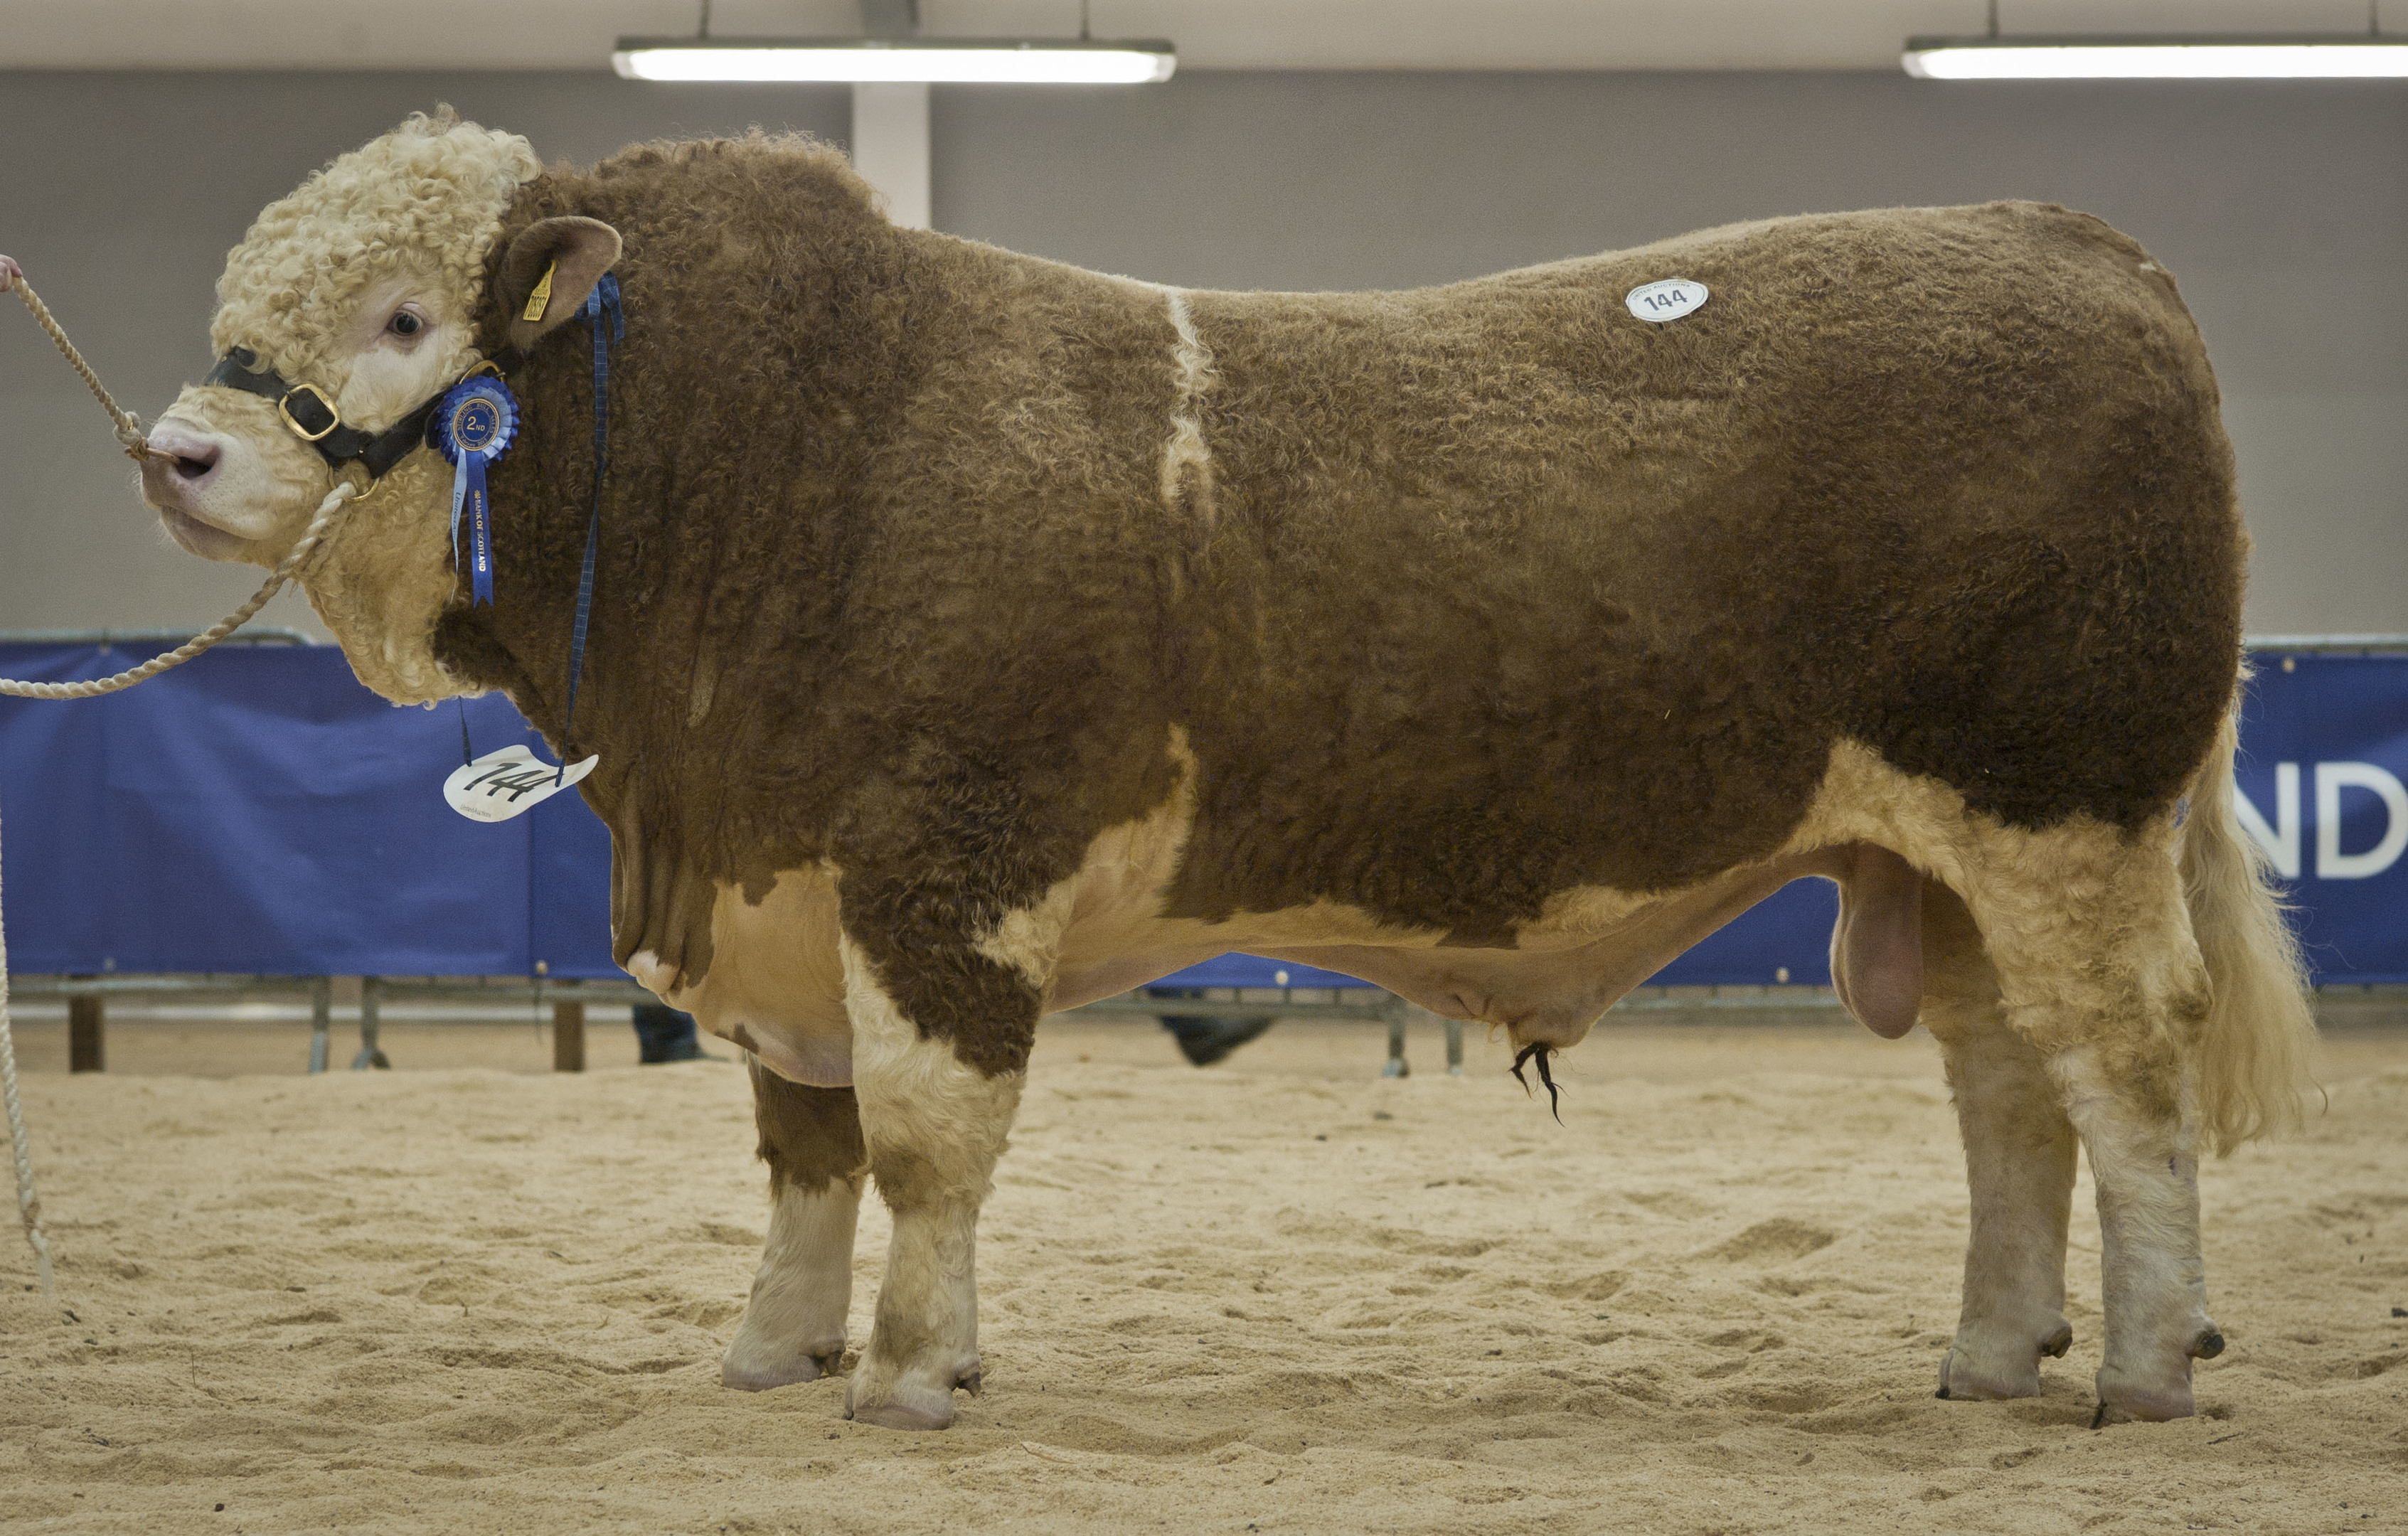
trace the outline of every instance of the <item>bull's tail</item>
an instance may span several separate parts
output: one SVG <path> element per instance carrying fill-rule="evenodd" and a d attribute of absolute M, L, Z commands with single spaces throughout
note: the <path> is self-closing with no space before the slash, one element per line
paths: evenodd
<path fill-rule="evenodd" d="M 2233 806 L 2238 701 L 2222 725 L 2215 745 L 2192 784 L 2180 854 L 2186 904 L 2210 980 L 2212 1001 L 2202 1032 L 2199 1083 L 2203 1141 L 2221 1155 L 2258 1136 L 2297 1128 L 2306 1094 L 2313 1091 L 2315 1033 L 2300 952 L 2271 879 L 2271 858 L 2240 825 Z"/>

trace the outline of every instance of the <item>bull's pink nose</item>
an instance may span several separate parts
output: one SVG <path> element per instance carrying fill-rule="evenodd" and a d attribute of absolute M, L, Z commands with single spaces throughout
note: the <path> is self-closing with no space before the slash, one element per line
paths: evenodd
<path fill-rule="evenodd" d="M 148 438 L 149 453 L 143 458 L 141 469 L 145 499 L 155 507 L 179 507 L 208 483 L 221 460 L 223 445 L 215 438 L 172 420 L 164 420 L 154 425 Z"/>
<path fill-rule="evenodd" d="M 192 485 L 207 479 L 215 468 L 221 458 L 221 445 L 213 438 L 169 421 L 163 421 L 155 425 L 147 439 L 152 454 L 145 463 L 146 478 L 173 479 Z"/>

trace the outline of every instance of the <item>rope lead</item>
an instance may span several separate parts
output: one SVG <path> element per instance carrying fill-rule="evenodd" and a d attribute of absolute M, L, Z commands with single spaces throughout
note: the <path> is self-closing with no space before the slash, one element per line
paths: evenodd
<path fill-rule="evenodd" d="M 221 622 L 181 646 L 109 678 L 60 683 L 0 679 L 0 695 L 51 699 L 98 696 L 128 688 L 202 654 L 255 615 L 302 568 L 360 490 L 347 480 L 331 489 L 302 535 L 253 596 Z M 42 1295 L 55 1299 L 57 1291 L 20 1098 L 17 1068 L 7 1000 L 5 925 L 0 925 L 0 1091 L 8 1121 L 22 1223 L 36 1257 Z M 119 407 L 13 264 L 0 257 L 0 280 L 19 294 L 35 318 L 110 416 L 117 439 L 137 463 L 150 452 L 139 418 Z"/>
<path fill-rule="evenodd" d="M 253 596 L 228 616 L 180 647 L 160 654 L 136 667 L 103 679 L 65 682 L 45 682 L 0 678 L 0 696 L 57 699 L 98 696 L 128 688 L 198 656 L 252 618 L 295 575 L 331 530 L 345 505 L 360 493 L 349 481 L 337 483 L 322 503 L 301 538 Z"/>
<path fill-rule="evenodd" d="M 150 452 L 140 418 L 120 407 L 49 311 L 19 270 L 10 284 L 40 325 L 112 419 L 114 437 L 137 465 Z"/>
<path fill-rule="evenodd" d="M 30 1147 L 20 1098 L 17 1064 L 7 1005 L 7 977 L 5 929 L 0 929 L 0 1098 L 4 1098 L 10 1134 L 21 1218 L 27 1241 L 35 1253 L 41 1293 L 46 1299 L 56 1299 L 57 1290 L 50 1247 L 42 1225 L 40 1201 L 34 1179 Z"/>

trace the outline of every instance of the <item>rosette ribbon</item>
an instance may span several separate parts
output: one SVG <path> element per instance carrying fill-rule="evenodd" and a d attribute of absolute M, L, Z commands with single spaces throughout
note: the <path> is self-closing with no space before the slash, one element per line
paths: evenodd
<path fill-rule="evenodd" d="M 518 407 L 503 380 L 489 373 L 465 378 L 444 395 L 427 426 L 431 442 L 454 467 L 451 526 L 455 569 L 466 568 L 471 574 L 472 604 L 494 602 L 492 519 L 485 470 L 509 448 L 516 433 Z M 469 544 L 465 556 L 460 546 L 465 517 Z"/>

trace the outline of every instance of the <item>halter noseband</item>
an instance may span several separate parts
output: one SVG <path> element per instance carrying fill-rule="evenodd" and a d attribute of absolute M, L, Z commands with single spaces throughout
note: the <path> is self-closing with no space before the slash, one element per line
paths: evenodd
<path fill-rule="evenodd" d="M 291 431 L 337 468 L 349 462 L 362 462 L 372 480 L 380 478 L 411 451 L 424 443 L 437 403 L 460 380 L 452 380 L 387 429 L 372 434 L 344 424 L 333 401 L 316 384 L 290 384 L 249 349 L 236 347 L 216 364 L 202 383 L 248 391 L 275 401 L 280 417 Z M 528 355 L 517 347 L 505 347 L 491 359 L 477 363 L 461 379 L 487 370 L 507 377 L 520 370 Z"/>

